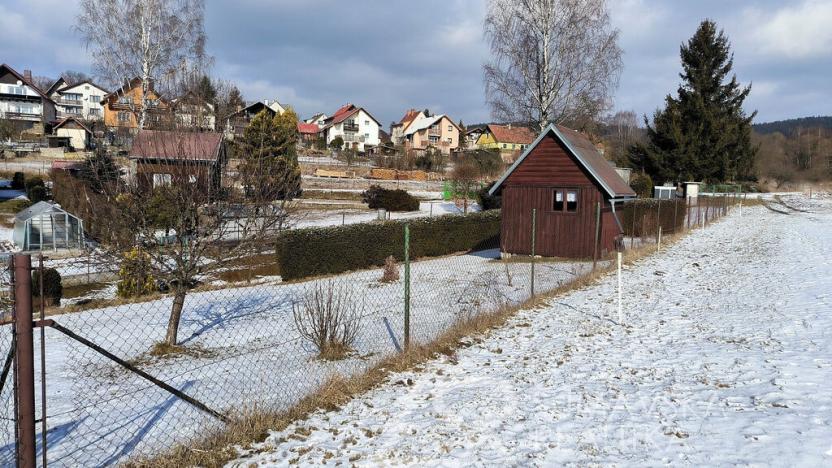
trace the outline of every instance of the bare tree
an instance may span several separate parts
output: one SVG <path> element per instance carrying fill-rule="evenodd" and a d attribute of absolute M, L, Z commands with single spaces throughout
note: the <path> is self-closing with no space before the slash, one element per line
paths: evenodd
<path fill-rule="evenodd" d="M 553 122 L 574 121 L 596 116 L 608 107 L 622 68 L 621 50 L 618 44 L 618 31 L 611 27 L 605 0 L 490 0 L 484 26 L 485 36 L 490 44 L 492 60 L 484 65 L 484 76 L 487 98 L 495 118 L 506 121 L 535 122 L 540 129 Z"/>
<path fill-rule="evenodd" d="M 163 92 L 167 83 L 176 83 L 177 77 L 185 71 L 203 68 L 206 61 L 204 23 L 204 0 L 81 0 L 76 26 L 86 45 L 91 51 L 95 73 L 108 85 L 118 89 L 137 77 L 141 79 L 143 96 L 147 95 L 152 86 Z M 150 103 L 144 98 L 132 105 L 140 129 L 144 128 Z"/>
<path fill-rule="evenodd" d="M 457 198 L 457 204 L 461 202 L 464 215 L 467 214 L 468 206 L 468 201 L 477 186 L 481 173 L 478 165 L 466 157 L 456 163 L 451 176 L 455 186 L 455 194 Z M 461 194 L 461 200 L 459 198 Z"/>

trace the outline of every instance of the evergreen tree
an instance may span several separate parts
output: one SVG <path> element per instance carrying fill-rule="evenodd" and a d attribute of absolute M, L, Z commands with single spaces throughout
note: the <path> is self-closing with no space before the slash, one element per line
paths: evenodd
<path fill-rule="evenodd" d="M 104 189 L 110 184 L 119 182 L 121 175 L 121 169 L 113 158 L 102 145 L 99 144 L 96 150 L 86 158 L 82 164 L 78 173 L 78 177 L 86 183 L 88 187 L 96 193 L 104 193 Z"/>
<path fill-rule="evenodd" d="M 747 117 L 742 106 L 752 87 L 741 87 L 734 74 L 729 77 L 733 66 L 733 55 L 727 38 L 712 20 L 704 20 L 690 40 L 680 48 L 682 66 L 681 81 L 676 97 L 666 96 L 665 108 L 654 112 L 652 126 L 646 117 L 648 144 L 630 147 L 629 158 L 632 165 L 651 175 L 656 182 L 694 180 L 715 182 L 720 181 L 745 179 L 751 176 L 757 149 L 751 142 L 751 122 L 757 111 Z"/>
<path fill-rule="evenodd" d="M 272 116 L 265 110 L 259 113 L 251 120 L 238 144 L 237 151 L 241 158 L 240 173 L 247 197 L 259 201 L 290 199 L 300 195 L 301 175 L 296 153 L 297 133 L 297 115 L 290 110 L 281 115 Z"/>
<path fill-rule="evenodd" d="M 217 102 L 217 92 L 215 87 L 211 79 L 207 75 L 203 75 L 197 84 L 196 90 L 196 94 L 202 99 L 206 102 L 212 105 L 216 106 Z"/>

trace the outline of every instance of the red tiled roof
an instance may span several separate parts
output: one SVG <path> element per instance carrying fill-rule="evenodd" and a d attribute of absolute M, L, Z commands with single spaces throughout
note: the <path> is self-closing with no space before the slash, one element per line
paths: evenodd
<path fill-rule="evenodd" d="M 181 132 L 173 131 L 141 130 L 134 140 L 129 154 L 130 158 L 145 159 L 182 160 L 201 161 L 216 161 L 222 140 L 222 134 L 213 132 Z"/>
<path fill-rule="evenodd" d="M 532 143 L 535 139 L 535 135 L 527 127 L 516 126 L 488 125 L 488 131 L 490 131 L 498 143 L 505 143 L 522 144 L 527 145 Z"/>
<path fill-rule="evenodd" d="M 333 125 L 341 122 L 345 120 L 360 109 L 352 104 L 346 104 L 337 110 L 330 119 Z"/>
<path fill-rule="evenodd" d="M 398 125 L 404 125 L 408 124 L 414 120 L 418 115 L 420 111 L 413 109 L 409 109 L 398 123 Z"/>
<path fill-rule="evenodd" d="M 298 132 L 302 134 L 316 134 L 320 131 L 320 127 L 316 124 L 312 123 L 307 123 L 299 122 L 297 125 Z"/>

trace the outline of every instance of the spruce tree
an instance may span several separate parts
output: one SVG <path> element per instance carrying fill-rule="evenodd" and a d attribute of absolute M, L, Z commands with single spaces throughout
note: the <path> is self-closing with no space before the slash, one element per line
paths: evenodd
<path fill-rule="evenodd" d="M 285 117 L 278 115 L 273 116 L 264 109 L 254 117 L 244 131 L 243 137 L 237 144 L 237 153 L 242 160 L 239 170 L 247 197 L 259 201 L 290 199 L 300 195 L 301 172 L 297 161 L 296 145 L 297 141 L 297 118 L 293 111 L 284 113 Z"/>
<path fill-rule="evenodd" d="M 733 57 L 728 39 L 712 20 L 704 20 L 690 40 L 681 46 L 682 80 L 676 96 L 666 96 L 665 108 L 654 113 L 652 125 L 646 118 L 648 143 L 642 147 L 631 147 L 629 154 L 631 164 L 649 174 L 658 182 L 693 180 L 713 182 L 746 179 L 751 176 L 757 149 L 751 142 L 751 122 L 757 111 L 747 117 L 742 106 L 752 86 L 741 87 L 732 73 Z"/>

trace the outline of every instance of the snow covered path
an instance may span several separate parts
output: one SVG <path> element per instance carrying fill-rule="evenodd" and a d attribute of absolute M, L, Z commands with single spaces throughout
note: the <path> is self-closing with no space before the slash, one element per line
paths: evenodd
<path fill-rule="evenodd" d="M 821 201 L 784 197 L 790 206 L 812 211 L 782 215 L 757 206 L 694 233 L 664 253 L 642 261 L 625 271 L 626 328 L 614 322 L 614 277 L 608 277 L 599 284 L 552 300 L 547 306 L 519 313 L 508 325 L 474 341 L 455 356 L 431 362 L 421 370 L 393 375 L 388 383 L 334 412 L 318 413 L 273 435 L 231 465 L 309 463 L 376 465 L 516 465 L 589 464 L 652 465 L 659 464 L 726 465 L 731 464 L 829 466 L 832 462 L 832 199 Z"/>

